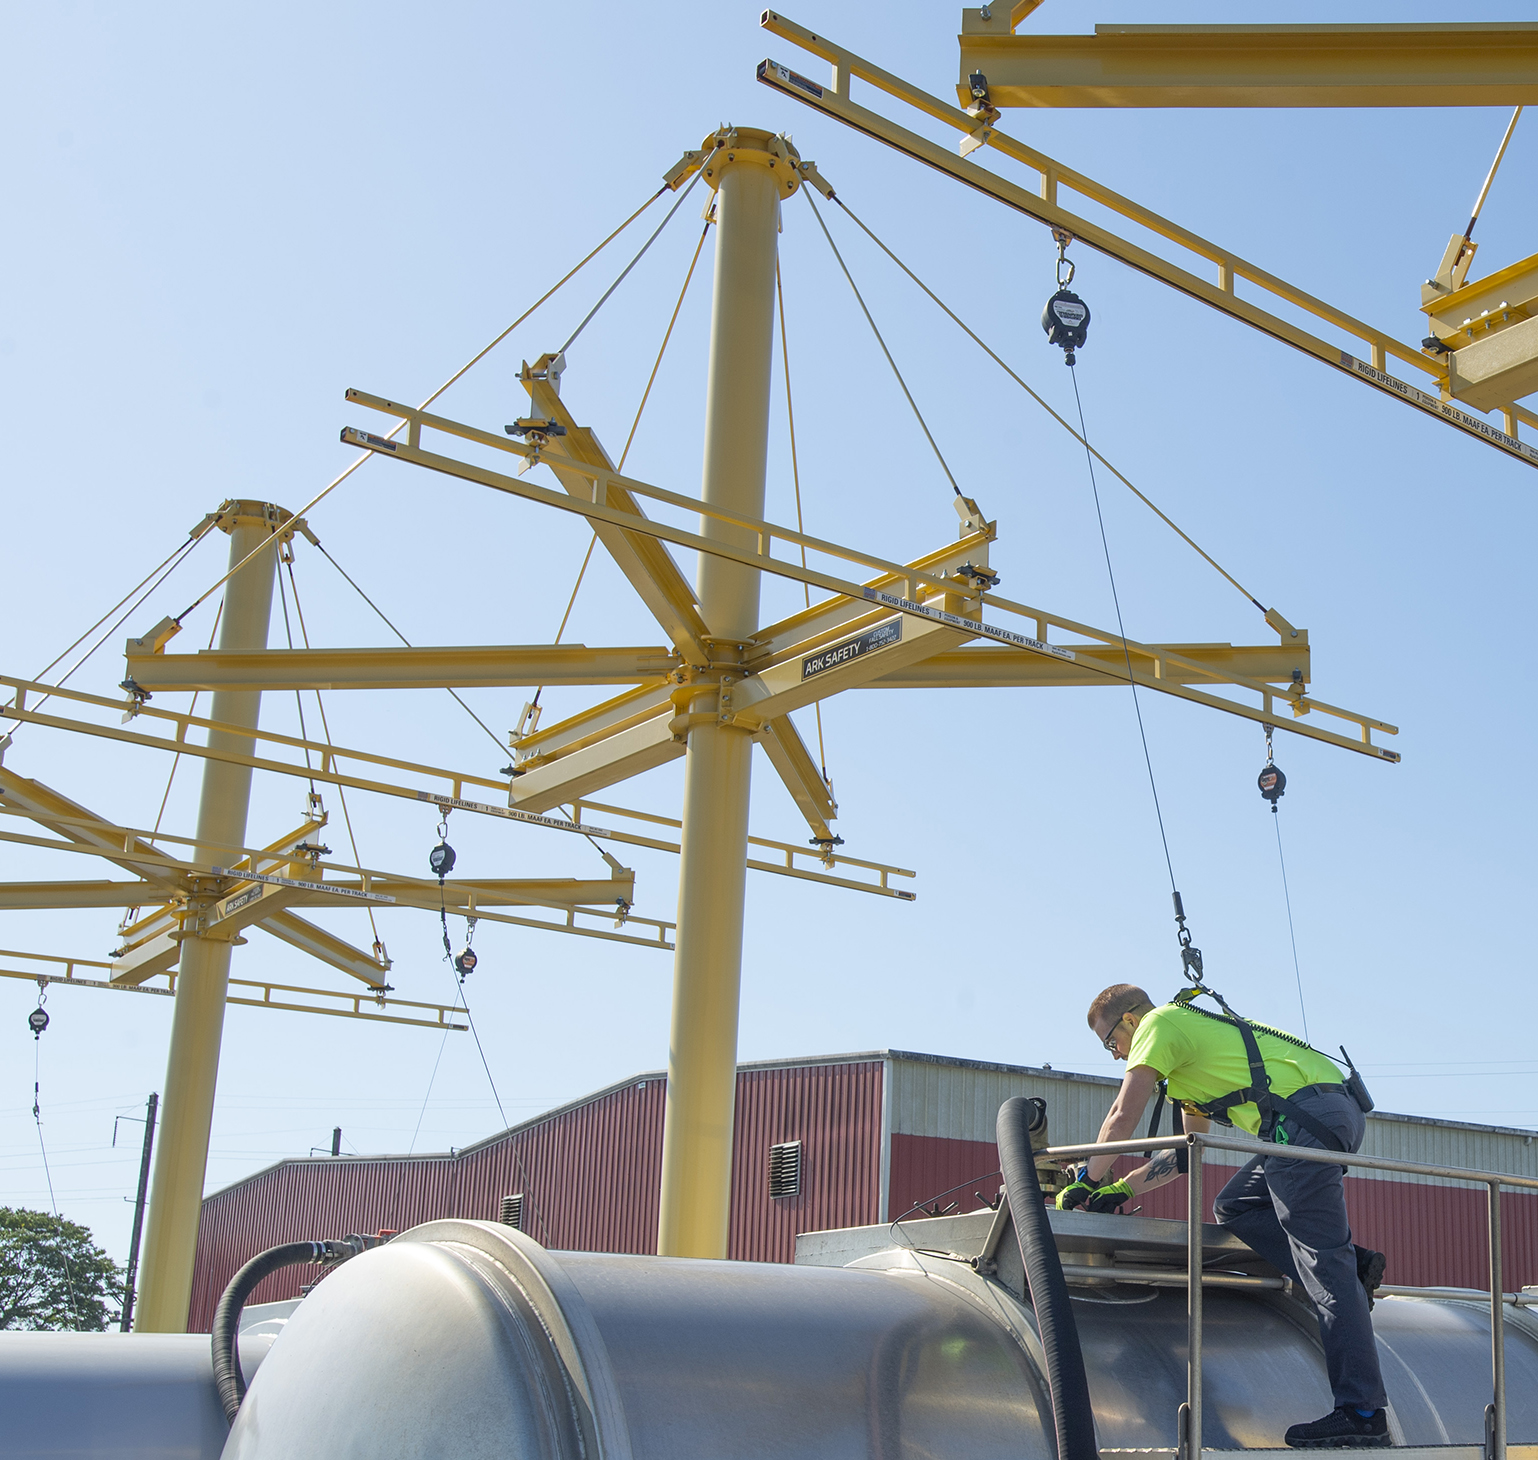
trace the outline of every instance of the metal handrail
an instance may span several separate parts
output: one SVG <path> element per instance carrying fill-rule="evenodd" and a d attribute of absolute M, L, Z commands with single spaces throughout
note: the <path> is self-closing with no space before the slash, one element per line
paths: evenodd
<path fill-rule="evenodd" d="M 1061 1158 L 1147 1153 L 1157 1150 L 1188 1149 L 1187 1273 L 1188 1309 L 1188 1392 L 1178 1416 L 1177 1460 L 1202 1460 L 1203 1223 L 1203 1149 L 1234 1151 L 1247 1156 L 1276 1157 L 1404 1173 L 1485 1186 L 1490 1270 L 1491 1347 L 1493 1402 L 1486 1410 L 1486 1460 L 1507 1460 L 1504 1311 L 1499 1190 L 1504 1186 L 1538 1191 L 1538 1178 L 1294 1146 L 1282 1146 L 1242 1136 L 1194 1132 L 1179 1136 L 1050 1147 L 1038 1152 L 1038 1157 Z"/>

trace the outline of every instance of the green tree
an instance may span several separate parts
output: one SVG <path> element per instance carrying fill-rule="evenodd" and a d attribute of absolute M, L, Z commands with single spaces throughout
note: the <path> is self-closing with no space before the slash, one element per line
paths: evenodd
<path fill-rule="evenodd" d="M 0 1206 L 0 1329 L 102 1331 L 119 1318 L 123 1288 L 123 1271 L 94 1241 L 90 1229 L 44 1212 Z"/>

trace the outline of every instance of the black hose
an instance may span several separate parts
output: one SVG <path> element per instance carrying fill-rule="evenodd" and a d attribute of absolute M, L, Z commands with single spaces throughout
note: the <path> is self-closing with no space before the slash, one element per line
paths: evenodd
<path fill-rule="evenodd" d="M 222 1406 L 228 1422 L 233 1423 L 247 1389 L 238 1354 L 239 1320 L 247 1299 L 259 1283 L 272 1274 L 286 1267 L 302 1264 L 322 1264 L 343 1260 L 359 1251 L 361 1243 L 327 1241 L 288 1243 L 269 1249 L 251 1260 L 238 1271 L 221 1296 L 212 1325 L 212 1357 L 214 1374 Z"/>
<path fill-rule="evenodd" d="M 1030 1129 L 1042 1116 L 1026 1098 L 1013 1097 L 999 1108 L 996 1129 L 1000 1163 L 1043 1351 L 1054 1420 L 1058 1460 L 1099 1460 L 1087 1378 L 1075 1319 L 1034 1164 L 1030 1138 Z"/>

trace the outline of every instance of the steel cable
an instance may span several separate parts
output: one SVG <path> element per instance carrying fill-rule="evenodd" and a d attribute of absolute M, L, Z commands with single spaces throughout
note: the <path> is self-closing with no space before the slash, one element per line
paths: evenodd
<path fill-rule="evenodd" d="M 795 430 L 792 389 L 785 318 L 784 294 L 780 264 L 777 251 L 775 262 L 776 297 L 782 349 L 782 364 L 785 386 L 789 443 L 795 499 L 797 531 L 804 534 L 804 525 Z M 832 792 L 827 769 L 819 699 L 813 701 L 819 748 L 819 762 L 824 783 Z M 808 568 L 805 542 L 799 544 L 802 569 Z M 805 606 L 810 608 L 810 583 L 803 582 Z"/>
<path fill-rule="evenodd" d="M 420 403 L 418 410 L 426 409 L 536 311 L 667 190 L 665 185 L 655 193 L 526 310 Z M 375 453 L 365 451 L 292 516 L 303 517 Z M 230 569 L 176 618 L 178 624 L 252 559 L 267 548 L 268 543 L 263 543 Z M 385 439 L 393 439 L 406 426 L 403 420 L 386 433 Z"/>
<path fill-rule="evenodd" d="M 111 610 L 40 673 L 45 673 L 57 664 L 145 583 L 150 584 L 95 641 L 92 645 L 59 679 L 56 687 L 62 687 L 102 646 L 181 564 L 201 539 L 200 537 L 183 544 L 147 578 L 143 580 Z M 45 693 L 32 708 L 37 710 L 53 696 Z M 11 733 L 13 737 L 21 727 L 19 723 Z"/>
<path fill-rule="evenodd" d="M 337 789 L 355 865 L 361 868 L 363 864 L 351 821 L 344 788 L 339 782 Z M 285 564 L 294 598 L 296 614 L 300 625 L 302 640 L 306 649 L 311 648 L 293 569 L 293 562 L 289 561 Z M 380 938 L 371 903 L 364 903 L 373 936 L 373 948 L 377 957 L 381 957 L 384 946 Z M 329 747 L 333 745 L 321 691 L 315 690 L 315 696 L 326 742 Z M 308 766 L 308 751 L 306 755 Z"/>
<path fill-rule="evenodd" d="M 1197 543 L 1119 470 L 1101 454 L 1036 392 L 849 208 L 840 197 L 832 199 L 862 231 L 991 359 L 1055 421 L 1071 435 L 1201 557 L 1261 612 L 1267 610 L 1254 595 Z"/>
<path fill-rule="evenodd" d="M 803 188 L 803 193 L 811 206 L 818 223 L 876 338 L 878 343 L 956 496 L 962 495 L 955 479 L 876 324 L 816 205 L 810 188 Z"/>
<path fill-rule="evenodd" d="M 562 356 L 585 329 L 588 324 L 623 282 L 664 230 L 700 180 L 702 173 L 698 171 L 687 187 L 675 202 L 656 229 L 563 344 L 557 353 Z"/>
<path fill-rule="evenodd" d="M 410 642 L 328 551 L 317 542 L 316 547 L 386 625 L 405 647 L 413 647 Z M 495 744 L 500 752 L 504 750 L 501 739 L 487 726 L 454 689 L 447 687 L 446 692 L 460 705 Z"/>
<path fill-rule="evenodd" d="M 1076 403 L 1080 419 L 1080 439 L 1084 442 L 1091 486 L 1114 605 L 1138 727 L 1172 891 L 1178 899 L 1177 887 L 1152 763 L 1130 658 L 1130 651 L 1125 633 L 1119 600 L 1094 468 L 1094 454 L 1089 446 L 1082 403 L 1078 387 L 1076 369 L 1071 369 Z"/>
<path fill-rule="evenodd" d="M 1279 817 L 1273 815 L 1272 819 L 1275 827 L 1278 853 L 1281 871 L 1295 974 L 1305 1041 L 1309 1039 L 1305 1001 L 1303 992 L 1290 897 L 1290 893 L 1279 825 Z"/>

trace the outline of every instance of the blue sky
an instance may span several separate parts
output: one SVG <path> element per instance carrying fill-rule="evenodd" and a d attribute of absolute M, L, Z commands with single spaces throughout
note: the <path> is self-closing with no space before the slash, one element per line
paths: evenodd
<path fill-rule="evenodd" d="M 7 11 L 11 74 L 0 104 L 7 199 L 0 357 L 7 428 L 4 673 L 31 675 L 54 657 L 227 496 L 301 505 L 352 458 L 337 440 L 347 386 L 405 399 L 426 396 L 657 188 L 663 170 L 723 121 L 789 131 L 854 209 L 1059 410 L 1071 409 L 1070 381 L 1037 324 L 1055 257 L 1046 231 L 755 84 L 766 54 L 818 76 L 823 67 L 758 29 L 756 6 L 288 5 L 249 10 L 63 3 Z M 1538 1124 L 1532 1049 L 1517 1015 L 1530 988 L 1532 643 L 1526 632 L 1536 475 L 1517 464 L 1111 261 L 1082 250 L 1076 286 L 1095 311 L 1078 375 L 1095 444 L 1262 600 L 1311 632 L 1316 694 L 1400 725 L 1398 768 L 1279 734 L 1289 788 L 1281 809 L 1309 1030 L 1326 1049 L 1345 1041 L 1388 1109 L 1514 1125 Z M 919 871 L 914 905 L 751 875 L 740 1047 L 744 1059 L 891 1047 L 1105 1072 L 1081 1013 L 1100 986 L 1127 977 L 1171 993 L 1179 978 L 1162 851 L 1126 690 L 850 693 L 823 711 L 847 850 Z M 1474 109 L 1415 112 L 1036 112 L 1006 117 L 1015 135 L 1403 339 L 1419 338 L 1418 288 L 1466 217 L 1508 114 Z M 961 485 L 999 522 L 1001 593 L 1108 627 L 1113 613 L 1082 452 L 841 218 L 828 221 Z M 468 1038 L 234 1007 L 227 1023 L 208 1187 L 343 1135 L 348 1150 L 446 1149 L 498 1128 L 498 1106 Z M 327 548 L 416 643 L 548 643 L 587 544 L 580 522 L 394 464 L 361 469 L 310 517 Z M 804 204 L 792 201 L 781 244 L 807 530 L 897 559 L 952 539 L 950 494 Z M 0 1201 L 48 1203 L 31 1111 L 35 1061 L 57 1202 L 123 1254 L 137 1148 L 109 1148 L 112 1122 L 162 1085 L 170 1001 L 55 989 L 41 1042 L 25 1031 L 35 989 L 0 979 Z M 1301 1025 L 1271 818 L 1254 790 L 1264 739 L 1254 724 L 1150 695 L 1142 703 L 1176 873 L 1212 978 L 1242 1010 Z M 671 971 L 667 954 L 482 924 L 470 998 L 509 1121 L 665 1060 Z M 1100 482 L 1128 634 L 1148 641 L 1270 642 L 1260 615 L 1117 484 Z M 572 350 L 563 397 L 618 453 L 700 231 L 696 194 Z M 684 494 L 698 491 L 710 270 L 707 248 L 635 439 L 628 470 Z M 153 821 L 170 767 L 154 753 L 28 727 L 5 763 L 128 825 Z M 335 740 L 484 773 L 506 760 L 444 694 L 330 694 Z M 955 8 L 811 1 L 790 15 L 940 95 L 954 85 Z M 628 234 L 442 400 L 443 413 L 494 429 L 523 410 L 517 365 L 562 342 L 640 242 Z M 600 875 L 603 864 L 576 839 L 459 815 L 450 830 L 464 875 Z M 1480 272 L 1528 254 L 1538 221 L 1538 118 L 1520 125 L 1478 230 Z M 365 864 L 418 873 L 434 840 L 432 811 L 361 794 L 350 801 Z M 389 636 L 323 559 L 302 543 L 295 568 L 315 642 L 375 645 Z M 114 694 L 122 639 L 183 608 L 222 572 L 223 540 L 206 543 L 71 682 Z M 639 602 L 600 554 L 566 634 L 590 645 L 661 642 Z M 114 912 L 0 914 L 4 948 L 106 957 Z M 431 914 L 380 913 L 403 998 L 453 998 Z M 303 783 L 258 777 L 249 841 L 258 845 L 297 822 Z M 110 875 L 87 860 L 3 844 L 0 877 L 23 880 Z M 799 841 L 806 830 L 763 759 L 755 765 L 754 832 Z M 313 982 L 301 957 L 258 933 L 236 953 L 235 976 Z M 672 919 L 676 860 L 637 850 L 638 913 Z M 675 815 L 682 778 L 675 764 L 609 794 L 620 803 Z M 1075 32 L 1143 12 L 1050 0 L 1029 27 Z M 794 520 L 779 371 L 767 513 Z M 183 766 L 167 801 L 166 828 L 192 830 L 198 773 Z M 466 694 L 498 735 L 514 723 L 526 691 Z M 1350 19 L 1433 21 L 1440 7 L 1361 3 Z M 1229 21 L 1231 6 L 1171 2 L 1162 21 Z M 177 651 L 207 642 L 213 603 L 189 618 Z M 293 697 L 271 695 L 262 724 L 294 730 Z M 1341 20 L 1322 3 L 1245 19 Z M 322 920 L 367 943 L 362 913 Z M 799 595 L 766 588 L 766 617 Z M 547 716 L 585 699 L 551 692 Z"/>

